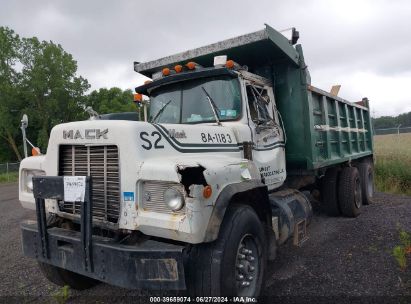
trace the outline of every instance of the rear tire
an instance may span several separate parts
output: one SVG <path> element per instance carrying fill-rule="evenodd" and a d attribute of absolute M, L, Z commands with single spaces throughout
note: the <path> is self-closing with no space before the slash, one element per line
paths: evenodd
<path fill-rule="evenodd" d="M 231 207 L 227 210 L 220 230 L 218 239 L 211 243 L 196 245 L 191 248 L 186 261 L 186 280 L 189 293 L 196 296 L 246 296 L 255 297 L 260 294 L 267 257 L 266 242 L 264 230 L 262 223 L 252 208 L 245 205 L 237 205 Z"/>
<path fill-rule="evenodd" d="M 362 192 L 361 181 L 358 169 L 354 167 L 344 167 L 339 176 L 339 180 L 338 193 L 339 202 L 342 214 L 348 217 L 357 217 L 361 213 L 362 201 Z"/>
<path fill-rule="evenodd" d="M 341 213 L 340 208 L 338 202 L 338 197 L 337 190 L 338 182 L 339 168 L 328 168 L 323 179 L 321 193 L 322 197 L 323 209 L 326 214 L 330 216 L 339 216 Z"/>
<path fill-rule="evenodd" d="M 368 161 L 364 161 L 364 162 L 359 163 L 358 168 L 360 176 L 362 189 L 362 193 L 363 203 L 364 205 L 368 205 L 373 203 L 374 187 L 374 170 L 373 165 L 372 163 Z"/>
<path fill-rule="evenodd" d="M 99 281 L 93 279 L 58 267 L 45 263 L 39 262 L 39 267 L 44 276 L 51 282 L 59 286 L 63 286 L 67 285 L 74 289 L 79 290 L 84 290 L 93 287 L 99 283 Z"/>

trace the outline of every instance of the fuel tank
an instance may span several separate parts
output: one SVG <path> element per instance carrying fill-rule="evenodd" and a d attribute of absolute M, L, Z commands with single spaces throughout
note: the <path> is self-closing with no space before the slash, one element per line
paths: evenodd
<path fill-rule="evenodd" d="M 278 243 L 282 244 L 296 233 L 297 226 L 305 228 L 310 223 L 313 213 L 311 204 L 305 195 L 299 191 L 294 189 L 286 189 L 269 194 L 269 199 L 271 207 L 273 220 L 273 225 L 274 229 L 278 227 L 278 231 L 275 231 L 277 235 Z"/>

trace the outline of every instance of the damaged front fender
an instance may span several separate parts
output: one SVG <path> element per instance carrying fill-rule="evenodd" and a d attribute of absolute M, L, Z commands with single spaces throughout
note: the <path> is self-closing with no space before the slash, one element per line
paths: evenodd
<path fill-rule="evenodd" d="M 220 229 L 222 223 L 224 218 L 225 213 L 230 203 L 240 203 L 244 200 L 257 201 L 262 202 L 268 198 L 267 186 L 260 181 L 256 180 L 249 180 L 241 182 L 228 185 L 221 191 L 218 197 L 216 202 L 207 227 L 204 239 L 204 242 L 211 242 L 217 239 Z"/>
<path fill-rule="evenodd" d="M 215 240 L 218 234 L 227 205 L 239 194 L 250 193 L 257 195 L 267 187 L 261 183 L 260 175 L 254 164 L 246 160 L 241 160 L 224 157 L 210 157 L 201 160 L 186 158 L 182 164 L 180 159 L 169 158 L 165 163 L 146 161 L 142 167 L 141 176 L 143 181 L 153 180 L 155 175 L 155 180 L 159 182 L 180 184 L 185 193 L 185 211 L 179 213 L 150 211 L 140 207 L 136 220 L 138 229 L 146 234 L 195 244 Z"/>

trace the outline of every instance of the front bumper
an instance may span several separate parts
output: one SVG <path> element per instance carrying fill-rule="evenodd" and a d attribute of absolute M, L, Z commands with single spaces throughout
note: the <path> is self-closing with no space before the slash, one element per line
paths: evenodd
<path fill-rule="evenodd" d="M 83 259 L 83 250 L 80 232 L 58 228 L 51 228 L 47 229 L 48 258 L 42 256 L 42 248 L 37 222 L 32 222 L 21 223 L 23 250 L 24 255 L 55 266 L 68 270 L 114 285 L 130 289 L 161 289 L 176 290 L 185 289 L 185 282 L 183 260 L 183 247 L 151 240 L 133 246 L 118 244 L 111 239 L 93 235 L 91 250 L 92 267 L 85 269 Z"/>
<path fill-rule="evenodd" d="M 36 207 L 37 222 L 29 222 L 21 224 L 23 248 L 24 255 L 35 258 L 40 261 L 49 264 L 114 285 L 131 289 L 145 288 L 150 289 L 185 289 L 185 283 L 183 259 L 184 246 L 180 246 L 151 240 L 147 240 L 134 245 L 123 245 L 109 238 L 92 235 L 92 216 L 91 177 L 86 177 L 84 188 L 84 198 L 81 203 L 80 222 L 80 231 L 76 231 L 54 227 L 48 227 L 45 208 L 45 199 L 57 199 L 64 200 L 64 182 L 63 177 L 41 176 L 43 177 L 33 177 L 33 191 Z"/>

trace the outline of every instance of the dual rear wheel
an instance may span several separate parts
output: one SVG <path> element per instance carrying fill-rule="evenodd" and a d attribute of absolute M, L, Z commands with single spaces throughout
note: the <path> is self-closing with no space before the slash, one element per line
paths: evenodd
<path fill-rule="evenodd" d="M 369 161 L 361 161 L 356 167 L 330 168 L 326 171 L 322 185 L 322 196 L 324 211 L 331 216 L 336 216 L 343 215 L 349 217 L 357 217 L 361 212 L 361 208 L 363 204 L 367 205 L 372 203 L 374 188 L 373 180 L 374 178 L 373 164 Z"/>

